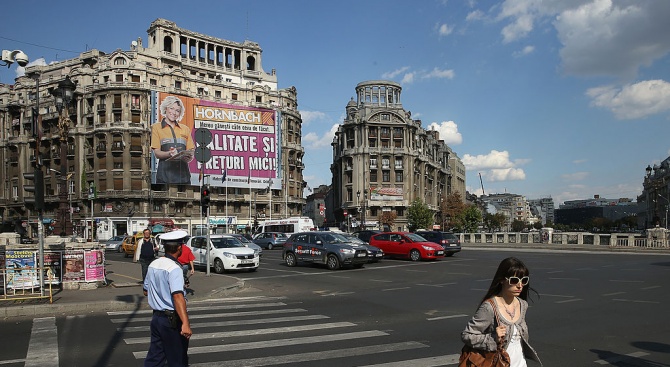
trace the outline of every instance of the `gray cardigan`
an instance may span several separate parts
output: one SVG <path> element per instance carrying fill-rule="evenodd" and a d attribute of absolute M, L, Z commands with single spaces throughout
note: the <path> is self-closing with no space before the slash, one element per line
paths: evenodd
<path fill-rule="evenodd" d="M 475 349 L 490 351 L 495 351 L 497 346 L 497 336 L 495 332 L 495 316 L 493 308 L 490 302 L 484 301 L 480 306 L 473 317 L 468 323 L 461 336 L 463 342 Z M 541 364 L 541 362 L 537 354 L 528 342 L 529 338 L 525 317 L 528 306 L 527 302 L 517 297 L 519 301 L 521 311 L 519 319 L 514 323 L 521 334 L 523 354 L 525 358 L 533 360 Z M 512 323 L 508 322 L 505 318 L 499 316 L 500 323 L 507 326 L 507 332 L 503 346 L 506 350 L 512 335 Z"/>

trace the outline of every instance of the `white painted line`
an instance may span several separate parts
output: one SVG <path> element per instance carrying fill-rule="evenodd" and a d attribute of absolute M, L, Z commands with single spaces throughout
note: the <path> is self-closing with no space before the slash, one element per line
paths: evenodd
<path fill-rule="evenodd" d="M 452 282 L 448 283 L 434 284 L 426 284 L 420 283 L 416 285 L 422 286 L 435 287 L 441 287 L 445 285 L 453 285 L 458 283 Z"/>
<path fill-rule="evenodd" d="M 458 363 L 460 358 L 460 354 L 451 354 L 453 355 L 448 355 L 432 357 L 417 359 L 402 361 L 371 365 L 361 366 L 362 367 L 405 367 L 409 366 L 416 367 L 433 367 L 449 365 Z"/>
<path fill-rule="evenodd" d="M 554 302 L 556 303 L 565 303 L 579 301 L 583 300 L 578 298 L 575 298 L 571 299 L 559 301 Z"/>
<path fill-rule="evenodd" d="M 0 361 L 0 365 L 9 364 L 15 364 L 24 363 L 25 361 L 25 359 L 13 359 L 15 360 L 10 360 Z"/>
<path fill-rule="evenodd" d="M 635 352 L 627 354 L 614 356 L 610 358 L 597 360 L 593 362 L 596 363 L 603 365 L 613 365 L 616 363 L 627 360 L 631 358 L 638 358 L 640 357 L 649 355 L 649 353 L 643 352 Z"/>
<path fill-rule="evenodd" d="M 410 289 L 410 287 L 401 287 L 397 288 L 392 288 L 384 289 L 380 290 L 383 292 L 388 291 L 403 290 L 406 289 Z"/>
<path fill-rule="evenodd" d="M 615 282 L 632 283 L 642 283 L 645 281 L 639 280 L 608 280 L 611 282 Z"/>
<path fill-rule="evenodd" d="M 313 320 L 328 319 L 328 316 L 320 315 L 307 315 L 305 316 L 279 317 L 275 318 L 266 318 L 256 319 L 238 320 L 215 322 L 191 323 L 191 328 L 193 329 L 209 327 L 222 327 L 244 325 L 262 324 L 271 323 L 287 322 L 300 321 Z M 148 332 L 151 326 L 147 325 L 145 326 L 133 327 L 117 328 L 117 331 L 128 332 Z"/>
<path fill-rule="evenodd" d="M 603 296 L 608 297 L 606 296 L 610 296 L 624 294 L 627 292 L 612 292 L 614 293 L 603 294 Z"/>
<path fill-rule="evenodd" d="M 328 297 L 337 296 L 353 294 L 356 292 L 332 292 L 334 293 L 322 294 L 320 295 L 323 297 Z"/>
<path fill-rule="evenodd" d="M 582 279 L 578 278 L 548 278 L 551 280 L 564 280 L 579 281 Z"/>
<path fill-rule="evenodd" d="M 487 289 L 481 289 L 475 288 L 471 288 L 472 291 L 482 291 L 486 292 L 489 290 Z"/>
<path fill-rule="evenodd" d="M 263 303 L 241 304 L 216 305 L 187 307 L 189 312 L 193 311 L 210 310 L 218 310 L 223 309 L 227 310 L 234 309 L 247 309 L 254 308 L 273 307 L 286 306 L 286 304 L 282 302 L 276 302 L 272 303 Z M 148 314 L 152 314 L 153 310 L 138 310 L 136 311 L 121 311 L 107 312 L 108 315 L 113 316 L 129 315 Z"/>
<path fill-rule="evenodd" d="M 652 289 L 659 288 L 662 286 L 657 285 L 656 286 L 652 286 L 641 288 L 639 289 L 643 290 L 647 290 Z"/>
<path fill-rule="evenodd" d="M 33 319 L 33 324 L 27 353 L 25 361 L 24 367 L 47 367 L 51 366 L 58 367 L 59 363 L 58 337 L 57 328 L 55 321 L 55 317 L 46 317 L 44 318 L 37 318 Z"/>
<path fill-rule="evenodd" d="M 621 299 L 611 299 L 614 301 L 628 302 L 637 303 L 654 304 L 658 304 L 662 302 L 652 301 L 637 300 Z"/>
<path fill-rule="evenodd" d="M 491 282 L 492 279 L 488 278 L 489 279 L 484 279 L 474 280 L 477 282 Z"/>
<path fill-rule="evenodd" d="M 393 282 L 392 280 L 382 279 L 369 279 L 369 281 L 378 282 L 392 283 Z"/>
<path fill-rule="evenodd" d="M 327 323 L 296 326 L 283 327 L 236 331 L 205 333 L 202 334 L 198 333 L 193 334 L 189 340 L 221 339 L 223 338 L 277 334 L 305 331 L 329 329 L 344 327 L 352 327 L 357 325 L 349 322 L 337 322 L 335 323 Z M 133 344 L 150 343 L 150 337 L 127 338 L 124 340 L 126 344 Z"/>
<path fill-rule="evenodd" d="M 367 355 L 374 354 L 381 354 L 390 352 L 429 347 L 427 345 L 416 342 L 400 342 L 402 343 L 387 344 L 372 346 L 365 346 L 342 349 L 337 349 L 305 353 L 256 358 L 252 358 L 214 362 L 209 362 L 194 364 L 190 364 L 190 367 L 236 367 L 257 366 L 288 365 L 308 361 L 314 361 Z"/>
<path fill-rule="evenodd" d="M 548 294 L 542 293 L 541 296 L 556 297 L 568 298 L 572 298 L 575 296 L 568 295 L 564 295 Z"/>
<path fill-rule="evenodd" d="M 459 314 L 455 315 L 444 316 L 438 317 L 428 318 L 425 320 L 431 321 L 445 319 L 455 318 L 464 317 L 468 317 L 469 315 L 462 314 Z"/>
<path fill-rule="evenodd" d="M 336 334 L 332 334 L 317 336 L 311 336 L 295 338 L 269 340 L 263 341 L 242 343 L 220 344 L 207 346 L 193 347 L 189 347 L 188 354 L 191 355 L 211 353 L 239 351 L 244 350 L 263 349 L 275 347 L 283 347 L 291 345 L 304 345 L 316 343 L 323 343 L 346 340 L 384 336 L 390 335 L 381 331 L 371 330 L 373 331 L 366 331 Z M 136 359 L 143 359 L 146 355 L 146 351 L 132 352 Z"/>
<path fill-rule="evenodd" d="M 445 274 L 454 275 L 463 275 L 468 276 L 473 274 L 470 273 L 462 273 L 452 272 L 448 272 Z"/>
<path fill-rule="evenodd" d="M 548 274 L 561 273 L 565 271 L 563 270 L 557 270 L 548 272 L 546 273 Z"/>
<path fill-rule="evenodd" d="M 228 313 L 206 314 L 195 314 L 190 312 L 191 310 L 188 311 L 189 320 L 209 318 L 241 317 L 244 316 L 254 316 L 274 314 L 292 313 L 303 312 L 307 312 L 307 310 L 297 308 L 299 309 L 279 309 L 269 310 L 247 311 L 234 312 Z M 139 317 L 141 318 L 123 319 L 111 319 L 111 323 L 145 322 L 150 322 L 153 317 Z"/>

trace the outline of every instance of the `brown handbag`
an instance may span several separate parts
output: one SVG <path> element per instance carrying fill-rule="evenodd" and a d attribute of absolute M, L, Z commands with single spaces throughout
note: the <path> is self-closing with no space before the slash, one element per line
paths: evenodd
<path fill-rule="evenodd" d="M 497 347 L 495 351 L 486 351 L 472 348 L 466 344 L 462 349 L 458 367 L 510 367 L 510 358 L 503 346 L 503 341 L 501 340 L 497 342 Z M 491 298 L 487 301 L 490 302 L 494 311 L 496 326 L 499 325 L 499 319 L 497 309 Z"/>

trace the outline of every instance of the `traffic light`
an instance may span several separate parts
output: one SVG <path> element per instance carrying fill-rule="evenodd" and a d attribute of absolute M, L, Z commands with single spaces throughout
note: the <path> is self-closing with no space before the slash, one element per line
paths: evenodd
<path fill-rule="evenodd" d="M 26 204 L 33 205 L 35 210 L 44 210 L 44 179 L 43 172 L 40 168 L 32 173 L 23 173 L 24 180 L 29 181 L 34 181 L 34 185 L 24 185 L 23 187 L 26 192 L 34 193 L 33 197 L 27 197 L 24 193 L 24 203 Z"/>
<path fill-rule="evenodd" d="M 208 212 L 208 210 L 210 203 L 210 189 L 208 185 L 203 185 L 201 189 L 201 204 L 202 214 L 206 216 Z"/>

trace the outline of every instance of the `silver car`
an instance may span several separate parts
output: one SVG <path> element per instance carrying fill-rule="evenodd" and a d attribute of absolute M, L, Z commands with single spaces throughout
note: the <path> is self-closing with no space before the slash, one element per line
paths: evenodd
<path fill-rule="evenodd" d="M 109 239 L 104 242 L 104 246 L 105 250 L 108 250 L 118 252 L 123 252 L 122 246 L 121 246 L 123 242 L 124 236 L 113 236 L 113 237 Z"/>
<path fill-rule="evenodd" d="M 262 247 L 259 246 L 253 242 L 243 235 L 241 234 L 230 234 L 234 237 L 238 239 L 241 243 L 247 247 L 256 251 L 259 253 L 259 257 L 263 255 L 263 251 Z"/>
<path fill-rule="evenodd" d="M 268 248 L 266 249 L 271 250 L 276 247 L 282 247 L 289 237 L 285 234 L 280 232 L 264 232 L 258 234 L 253 238 L 253 242 L 263 248 Z"/>

